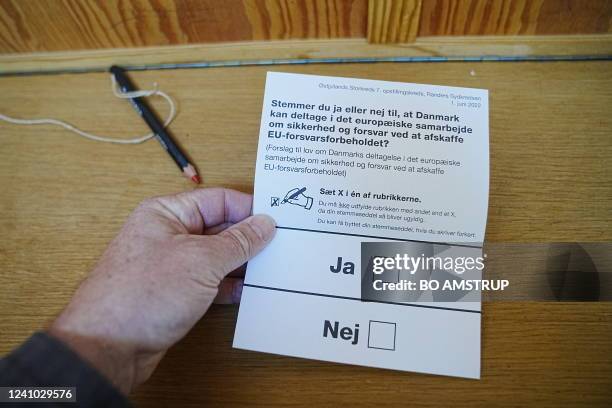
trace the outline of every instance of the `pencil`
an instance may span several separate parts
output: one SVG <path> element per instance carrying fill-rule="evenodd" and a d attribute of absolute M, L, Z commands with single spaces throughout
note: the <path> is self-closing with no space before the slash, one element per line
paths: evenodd
<path fill-rule="evenodd" d="M 149 127 L 160 144 L 164 148 L 174 161 L 185 176 L 197 184 L 202 181 L 195 168 L 188 160 L 186 156 L 173 139 L 155 113 L 149 106 L 143 98 L 139 97 L 129 99 L 133 107 Z M 131 92 L 137 90 L 134 86 L 123 68 L 116 66 L 111 66 L 110 71 L 115 78 L 122 92 Z"/>
<path fill-rule="evenodd" d="M 288 202 L 288 200 L 294 199 L 296 198 L 305 191 L 306 191 L 306 187 L 304 187 L 299 189 L 283 200 L 282 203 L 284 203 Z"/>

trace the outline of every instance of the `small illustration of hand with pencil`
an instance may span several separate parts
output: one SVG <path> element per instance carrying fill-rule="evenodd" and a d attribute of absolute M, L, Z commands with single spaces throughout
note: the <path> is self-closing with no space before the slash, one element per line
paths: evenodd
<path fill-rule="evenodd" d="M 286 203 L 302 207 L 307 210 L 311 210 L 313 203 L 313 198 L 304 194 L 306 187 L 300 188 L 295 188 L 288 191 L 281 203 L 282 204 Z"/>

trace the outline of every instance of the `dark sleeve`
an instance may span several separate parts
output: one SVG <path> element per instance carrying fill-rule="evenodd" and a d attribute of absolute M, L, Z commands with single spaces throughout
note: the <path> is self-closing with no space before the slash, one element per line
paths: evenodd
<path fill-rule="evenodd" d="M 76 387 L 76 403 L 58 404 L 56 406 L 119 407 L 131 407 L 129 401 L 105 378 L 64 344 L 58 340 L 44 333 L 40 332 L 35 334 L 18 348 L 0 360 L 0 386 L 43 387 L 59 386 L 64 387 Z M 24 407 L 24 403 L 15 403 L 19 407 Z"/>

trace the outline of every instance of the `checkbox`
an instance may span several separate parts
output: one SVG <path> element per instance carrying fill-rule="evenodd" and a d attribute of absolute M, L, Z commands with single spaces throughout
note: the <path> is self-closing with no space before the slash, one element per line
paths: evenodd
<path fill-rule="evenodd" d="M 396 329 L 396 323 L 391 322 L 375 321 L 369 320 L 368 344 L 368 348 L 395 351 Z"/>
<path fill-rule="evenodd" d="M 375 274 L 373 271 L 373 263 L 375 258 L 386 258 L 383 256 L 372 256 L 369 261 L 366 273 L 372 277 L 372 283 L 377 280 L 387 283 L 398 283 L 400 276 L 400 269 L 385 269 L 381 274 Z"/>

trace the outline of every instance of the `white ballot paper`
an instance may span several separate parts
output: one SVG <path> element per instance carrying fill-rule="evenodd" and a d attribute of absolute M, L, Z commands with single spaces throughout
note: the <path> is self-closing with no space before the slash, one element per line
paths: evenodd
<path fill-rule="evenodd" d="M 269 72 L 267 76 L 257 156 L 253 213 L 269 213 L 277 222 L 277 233 L 271 244 L 248 264 L 233 346 L 238 348 L 313 359 L 375 367 L 472 378 L 480 378 L 480 293 L 460 285 L 460 290 L 444 291 L 429 283 L 467 283 L 481 278 L 481 268 L 452 268 L 435 264 L 426 268 L 396 266 L 377 276 L 376 262 L 399 248 L 424 264 L 435 257 L 456 260 L 481 256 L 487 216 L 489 173 L 488 98 L 487 90 L 358 79 Z M 377 288 L 390 283 L 384 296 L 379 298 Z M 417 287 L 396 289 L 411 279 Z M 371 265 L 375 275 L 365 278 L 365 269 Z"/>

